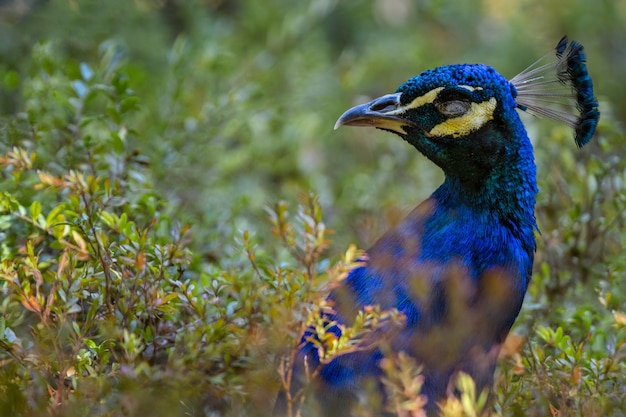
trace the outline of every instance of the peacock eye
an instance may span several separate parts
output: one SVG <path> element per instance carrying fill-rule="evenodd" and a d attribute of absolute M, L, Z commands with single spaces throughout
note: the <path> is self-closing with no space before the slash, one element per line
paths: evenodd
<path fill-rule="evenodd" d="M 459 117 L 465 114 L 470 109 L 471 105 L 470 101 L 460 100 L 451 100 L 447 101 L 439 101 L 434 103 L 438 111 L 443 115 L 450 118 Z"/>

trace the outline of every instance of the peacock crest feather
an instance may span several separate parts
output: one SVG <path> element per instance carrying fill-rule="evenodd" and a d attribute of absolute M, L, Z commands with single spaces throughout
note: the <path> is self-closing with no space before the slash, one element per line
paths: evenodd
<path fill-rule="evenodd" d="M 593 137 L 599 118 L 598 102 L 593 93 L 593 84 L 586 67 L 586 56 L 583 46 L 575 41 L 569 42 L 565 35 L 557 45 L 553 56 L 547 55 L 541 58 L 510 80 L 516 91 L 515 100 L 518 108 L 536 116 L 549 118 L 564 123 L 575 130 L 575 142 L 579 148 L 587 144 Z"/>

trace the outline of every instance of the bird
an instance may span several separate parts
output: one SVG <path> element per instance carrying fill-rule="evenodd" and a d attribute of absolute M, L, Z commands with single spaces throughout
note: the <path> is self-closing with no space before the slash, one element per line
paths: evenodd
<path fill-rule="evenodd" d="M 366 251 L 357 264 L 329 294 L 323 316 L 327 331 L 339 336 L 361 311 L 375 306 L 382 311 L 395 309 L 404 319 L 400 328 L 385 334 L 376 334 L 352 351 L 326 360 L 317 330 L 310 326 L 303 334 L 297 349 L 291 393 L 307 396 L 298 400 L 300 415 L 350 416 L 355 405 L 363 395 L 378 395 L 379 401 L 372 401 L 372 415 L 385 415 L 387 396 L 381 364 L 387 355 L 401 352 L 419 363 L 423 380 L 421 390 L 427 415 L 438 416 L 441 402 L 454 392 L 454 380 L 461 371 L 472 377 L 478 390 L 491 388 L 499 350 L 520 311 L 532 274 L 538 229 L 534 209 L 538 191 L 533 147 L 519 113 L 524 112 L 562 122 L 573 128 L 575 144 L 580 149 L 594 137 L 600 115 L 583 45 L 564 36 L 555 49 L 509 80 L 489 66 L 482 64 L 453 64 L 427 70 L 409 79 L 394 92 L 348 109 L 336 122 L 335 129 L 344 126 L 373 127 L 396 134 L 444 171 L 443 183 L 396 226 L 384 234 Z M 274 415 L 285 414 L 286 394 L 279 394 Z"/>

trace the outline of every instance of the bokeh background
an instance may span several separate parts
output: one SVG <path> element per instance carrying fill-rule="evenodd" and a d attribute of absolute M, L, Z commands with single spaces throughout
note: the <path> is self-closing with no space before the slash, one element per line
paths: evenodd
<path fill-rule="evenodd" d="M 584 44 L 603 115 L 622 122 L 626 116 L 626 98 L 623 72 L 626 67 L 626 1 L 502 1 L 318 0 L 311 1 L 175 0 L 110 0 L 106 2 L 70 0 L 7 0 L 0 2 L 0 71 L 3 75 L 0 111 L 9 116 L 21 108 L 19 79 L 28 71 L 32 47 L 41 40 L 53 41 L 58 47 L 57 53 L 77 61 L 98 62 L 105 48 L 113 48 L 127 67 L 131 84 L 142 104 L 129 147 L 146 159 L 157 188 L 167 196 L 169 207 L 194 226 L 196 238 L 204 243 L 207 256 L 219 258 L 224 243 L 219 233 L 222 227 L 258 228 L 265 215 L 262 207 L 278 199 L 294 200 L 298 194 L 310 190 L 320 194 L 328 225 L 337 231 L 336 242 L 341 248 L 351 241 L 365 247 L 393 220 L 433 191 L 441 178 L 440 173 L 399 139 L 379 132 L 356 129 L 331 130 L 337 117 L 351 105 L 395 90 L 406 79 L 434 66 L 464 62 L 479 62 L 491 65 L 510 78 L 548 52 L 564 34 Z M 531 136 L 537 147 L 549 147 L 540 130 Z"/>

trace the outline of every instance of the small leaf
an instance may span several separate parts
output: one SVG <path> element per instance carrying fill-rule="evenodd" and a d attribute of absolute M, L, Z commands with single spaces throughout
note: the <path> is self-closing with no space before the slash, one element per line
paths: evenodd
<path fill-rule="evenodd" d="M 87 252 L 87 244 L 79 232 L 78 232 L 74 230 L 72 232 L 72 236 L 76 244 L 80 247 L 81 251 Z"/>
<path fill-rule="evenodd" d="M 42 311 L 42 307 L 34 296 L 26 296 L 21 302 L 24 307 L 30 311 L 37 313 L 41 312 Z"/>
<path fill-rule="evenodd" d="M 30 206 L 30 213 L 31 219 L 36 220 L 40 216 L 41 212 L 41 203 L 38 201 L 34 201 Z"/>
<path fill-rule="evenodd" d="M 5 329 L 3 334 L 5 339 L 6 340 L 11 343 L 20 343 L 20 341 L 17 337 L 15 333 L 10 327 L 5 328 Z"/>
<path fill-rule="evenodd" d="M 106 107 L 106 113 L 112 121 L 116 124 L 120 124 L 120 120 L 121 120 L 119 111 L 117 110 L 115 106 L 111 105 L 110 105 Z"/>
<path fill-rule="evenodd" d="M 100 218 L 108 227 L 113 228 L 115 227 L 118 219 L 116 215 L 111 213 L 107 211 L 102 211 L 100 214 Z"/>
<path fill-rule="evenodd" d="M 116 133 L 112 133 L 111 136 L 111 147 L 115 152 L 120 153 L 126 152 L 125 151 L 125 145 L 124 141 L 120 135 Z"/>
<path fill-rule="evenodd" d="M 81 62 L 79 66 L 80 72 L 83 79 L 83 80 L 88 81 L 93 77 L 93 72 L 89 65 L 85 62 Z"/>
<path fill-rule="evenodd" d="M 176 293 L 170 293 L 164 297 L 158 298 L 154 303 L 157 308 L 167 304 L 174 299 L 178 298 L 178 294 Z"/>
<path fill-rule="evenodd" d="M 9 90 L 13 90 L 18 88 L 20 84 L 20 77 L 18 72 L 16 71 L 10 70 L 5 73 L 3 79 L 3 83 L 5 87 Z"/>
<path fill-rule="evenodd" d="M 72 302 L 72 303 L 67 310 L 67 314 L 73 314 L 81 312 L 82 310 L 81 306 L 75 302 Z M 75 330 L 77 333 L 78 334 L 79 334 L 77 329 L 78 329 L 77 325 L 74 321 Z"/>
<path fill-rule="evenodd" d="M 76 335 L 80 337 L 81 336 L 81 332 L 77 322 L 75 321 L 72 322 L 72 327 Z M 70 309 L 71 310 L 73 307 L 70 308 Z M 79 310 L 80 312 L 80 308 L 79 306 Z"/>
<path fill-rule="evenodd" d="M 63 216 L 60 214 L 66 209 L 65 204 L 61 203 L 53 208 L 48 214 L 45 221 L 47 225 L 52 226 L 53 226 L 60 221 L 64 221 L 65 220 Z"/>
<path fill-rule="evenodd" d="M 120 104 L 120 113 L 122 114 L 127 113 L 127 112 L 136 110 L 139 108 L 138 104 L 140 99 L 136 96 L 131 96 L 123 99 Z"/>
<path fill-rule="evenodd" d="M 89 90 L 87 86 L 84 82 L 79 80 L 76 80 L 72 82 L 72 86 L 79 98 L 84 98 L 87 94 Z"/>

